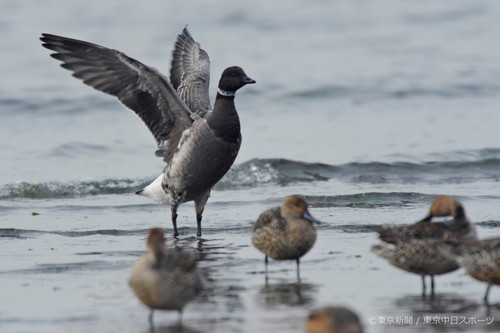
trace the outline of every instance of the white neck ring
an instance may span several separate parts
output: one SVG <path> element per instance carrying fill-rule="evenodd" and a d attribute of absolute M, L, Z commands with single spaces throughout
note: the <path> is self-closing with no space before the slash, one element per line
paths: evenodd
<path fill-rule="evenodd" d="M 218 93 L 223 96 L 232 97 L 236 96 L 235 95 L 235 92 L 231 91 L 226 91 L 219 88 L 218 89 Z"/>

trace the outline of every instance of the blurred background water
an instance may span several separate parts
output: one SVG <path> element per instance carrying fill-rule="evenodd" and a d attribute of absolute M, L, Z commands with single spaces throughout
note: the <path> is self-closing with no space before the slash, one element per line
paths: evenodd
<path fill-rule="evenodd" d="M 2 32 L 0 75 L 0 247 L 2 253 L 0 319 L 1 332 L 67 332 L 148 331 L 146 309 L 135 299 L 127 284 L 130 266 L 143 251 L 147 229 L 159 225 L 170 231 L 169 209 L 132 194 L 162 171 L 162 160 L 154 157 L 154 140 L 141 121 L 112 98 L 85 86 L 60 67 L 39 44 L 42 31 L 85 40 L 120 50 L 168 74 L 174 40 L 185 24 L 211 57 L 212 99 L 222 69 L 239 64 L 258 83 L 239 91 L 236 102 L 242 125 L 243 144 L 234 167 L 216 187 L 204 213 L 204 241 L 194 240 L 194 209 L 190 203 L 180 209 L 181 245 L 194 247 L 213 284 L 212 292 L 186 308 L 184 332 L 300 332 L 310 309 L 328 304 L 344 304 L 358 312 L 368 332 L 496 331 L 500 327 L 499 307 L 486 308 L 480 303 L 485 286 L 459 271 L 437 278 L 438 298 L 431 302 L 420 299 L 420 278 L 398 270 L 369 253 L 377 238 L 365 226 L 386 223 L 411 223 L 424 216 L 432 199 L 440 193 L 458 196 L 482 238 L 499 235 L 500 125 L 499 3 L 488 1 L 425 1 L 413 2 L 389 0 L 281 1 L 106 1 L 4 0 L 0 4 L 0 28 Z M 260 212 L 281 202 L 284 196 L 294 193 L 306 195 L 314 215 L 323 221 L 315 247 L 303 260 L 303 285 L 294 284 L 294 263 L 271 262 L 271 285 L 264 285 L 263 257 L 250 243 L 249 228 Z M 378 325 L 369 325 L 370 317 L 397 316 L 439 316 L 496 317 L 491 324 Z M 157 314 L 158 331 L 174 332 L 175 314 Z M 490 297 L 494 304 L 500 303 L 500 291 L 493 289 Z"/>

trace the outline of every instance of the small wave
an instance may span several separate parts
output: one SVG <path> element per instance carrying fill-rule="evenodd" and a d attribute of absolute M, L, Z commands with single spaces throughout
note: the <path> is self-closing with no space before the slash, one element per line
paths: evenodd
<path fill-rule="evenodd" d="M 77 181 L 65 183 L 57 182 L 34 183 L 22 182 L 0 186 L 0 199 L 28 198 L 33 199 L 58 198 L 67 198 L 94 195 L 133 193 L 147 185 L 149 181 L 134 179 L 103 179 L 105 180 Z"/>
<path fill-rule="evenodd" d="M 283 159 L 253 159 L 233 167 L 220 182 L 216 185 L 215 189 L 225 189 L 239 187 L 252 187 L 265 184 L 272 184 L 285 185 L 293 182 L 323 180 L 327 180 L 331 178 L 338 167 L 317 163 L 307 163 Z"/>
<path fill-rule="evenodd" d="M 369 192 L 365 193 L 358 193 L 346 195 L 326 196 L 306 196 L 307 201 L 313 207 L 338 207 L 361 208 L 399 207 L 407 206 L 411 204 L 420 203 L 424 203 L 426 204 L 434 199 L 436 195 L 430 195 L 421 193 L 409 192 Z"/>
<path fill-rule="evenodd" d="M 463 161 L 444 161 L 416 163 L 406 162 L 382 163 L 383 162 L 351 163 L 336 165 L 331 165 L 319 163 L 309 163 L 284 159 L 254 159 L 233 167 L 223 179 L 217 184 L 216 189 L 236 188 L 243 186 L 258 186 L 266 184 L 285 185 L 298 182 L 325 181 L 332 179 L 337 179 L 348 182 L 357 183 L 381 184 L 386 183 L 412 184 L 419 183 L 447 183 L 456 184 L 486 180 L 496 182 L 500 181 L 500 150 L 489 149 L 485 152 L 477 154 L 479 159 Z"/>
<path fill-rule="evenodd" d="M 384 184 L 388 183 L 405 184 L 431 183 L 436 184 L 461 184 L 481 181 L 500 182 L 500 149 L 488 149 L 469 154 L 468 160 L 449 160 L 418 163 L 414 162 L 397 162 L 391 163 L 373 162 L 361 163 L 357 162 L 338 165 L 331 165 L 319 163 L 311 163 L 282 159 L 254 159 L 232 167 L 223 179 L 215 186 L 215 190 L 222 190 L 274 185 L 284 186 L 295 183 L 303 182 L 326 181 L 334 179 L 349 183 L 366 184 Z M 69 182 L 65 183 L 56 182 L 38 183 L 21 182 L 12 184 L 0 185 L 0 199 L 27 198 L 37 199 L 50 198 L 67 198 L 94 195 L 133 193 L 149 184 L 154 178 L 148 179 L 111 179 Z"/>
<path fill-rule="evenodd" d="M 52 149 L 45 153 L 46 156 L 64 157 L 81 156 L 87 156 L 104 155 L 105 153 L 110 151 L 110 147 L 103 145 L 90 144 L 76 141 L 72 142 L 66 143 L 58 146 Z"/>
<path fill-rule="evenodd" d="M 418 157 L 410 154 L 404 154 L 400 153 L 389 155 L 393 161 L 413 161 L 419 163 L 424 163 L 430 161 L 434 161 L 428 163 L 451 162 L 471 162 L 484 161 L 492 159 L 500 159 L 500 148 L 484 148 L 480 149 L 459 150 L 440 152 L 436 152 L 418 155 Z"/>
<path fill-rule="evenodd" d="M 97 97 L 88 95 L 90 96 L 70 98 L 56 98 L 46 99 L 39 96 L 29 98 L 0 98 L 0 104 L 4 113 L 5 114 L 20 115 L 25 116 L 26 114 L 41 115 L 45 117 L 48 115 L 71 114 L 81 114 L 87 112 L 95 112 L 96 109 L 100 111 L 108 109 L 113 109 L 114 101 L 107 99 L 104 97 Z"/>
<path fill-rule="evenodd" d="M 358 95 L 371 95 L 376 93 L 369 90 L 364 89 L 347 87 L 337 86 L 323 86 L 321 87 L 316 87 L 312 89 L 306 89 L 286 94 L 284 99 L 292 98 L 307 99 L 330 98 L 341 98 L 352 97 Z"/>
<path fill-rule="evenodd" d="M 324 227 L 325 229 L 332 230 L 337 230 L 341 231 L 345 233 L 370 233 L 374 232 L 373 229 L 376 225 L 372 224 L 347 224 L 343 225 L 338 225 L 328 226 Z M 318 229 L 322 229 L 323 227 L 319 225 Z"/>
<path fill-rule="evenodd" d="M 296 98 L 299 99 L 306 99 L 331 98 L 335 99 L 344 98 L 354 98 L 363 100 L 408 99 L 408 98 L 423 97 L 460 98 L 467 97 L 475 97 L 494 96 L 498 95 L 499 88 L 497 85 L 477 84 L 451 84 L 444 87 L 412 87 L 392 88 L 361 86 L 352 87 L 344 86 L 327 85 L 288 93 L 283 96 L 284 99 Z"/>
<path fill-rule="evenodd" d="M 498 220 L 487 220 L 489 221 L 479 222 L 475 224 L 479 226 L 480 226 L 484 228 L 491 229 L 500 227 L 500 221 Z"/>
<path fill-rule="evenodd" d="M 444 87 L 411 87 L 403 89 L 399 89 L 386 91 L 380 94 L 383 97 L 401 99 L 425 96 L 448 98 L 478 97 L 498 95 L 498 87 L 484 84 L 452 84 Z"/>
<path fill-rule="evenodd" d="M 96 260 L 94 261 L 72 263 L 50 264 L 38 264 L 33 268 L 17 270 L 8 271 L 4 271 L 0 273 L 1 274 L 47 274 L 57 274 L 66 272 L 81 271 L 105 271 L 121 269 L 125 267 L 130 267 L 130 261 L 114 261 Z"/>
<path fill-rule="evenodd" d="M 0 237 L 9 238 L 14 238 L 23 239 L 32 237 L 37 236 L 43 234 L 50 234 L 62 236 L 67 237 L 83 237 L 95 235 L 120 236 L 142 235 L 146 235 L 148 233 L 148 229 L 134 230 L 128 230 L 106 229 L 99 230 L 77 231 L 60 231 L 56 230 L 52 231 L 36 230 L 26 229 L 4 228 L 0 228 Z"/>

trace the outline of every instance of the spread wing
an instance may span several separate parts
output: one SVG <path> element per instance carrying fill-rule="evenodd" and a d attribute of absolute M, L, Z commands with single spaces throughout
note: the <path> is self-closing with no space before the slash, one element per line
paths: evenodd
<path fill-rule="evenodd" d="M 56 52 L 50 55 L 56 59 L 62 61 L 62 67 L 73 72 L 73 76 L 82 80 L 86 84 L 105 93 L 115 96 L 126 106 L 132 110 L 142 119 L 153 135 L 160 149 L 157 155 L 162 156 L 168 161 L 172 153 L 176 148 L 183 131 L 191 126 L 192 122 L 188 106 L 180 99 L 175 90 L 167 80 L 153 68 L 149 67 L 117 50 L 111 49 L 87 42 L 49 34 L 42 34 L 41 39 L 45 48 Z"/>
<path fill-rule="evenodd" d="M 179 95 L 188 106 L 191 111 L 203 117 L 211 107 L 209 95 L 210 64 L 208 55 L 192 37 L 187 28 L 184 28 L 181 34 L 178 35 L 173 53 L 170 76 L 171 83 Z"/>

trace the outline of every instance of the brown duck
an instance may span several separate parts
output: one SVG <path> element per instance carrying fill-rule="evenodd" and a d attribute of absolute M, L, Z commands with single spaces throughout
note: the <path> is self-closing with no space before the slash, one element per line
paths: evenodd
<path fill-rule="evenodd" d="M 297 278 L 300 282 L 300 258 L 308 252 L 314 244 L 316 239 L 316 230 L 312 223 L 320 223 L 309 213 L 307 202 L 300 196 L 294 195 L 286 198 L 280 207 L 272 208 L 263 212 L 259 217 L 253 228 L 252 237 L 252 242 L 255 247 L 265 254 L 265 262 L 266 282 L 267 280 L 267 275 L 268 257 L 277 260 L 295 260 L 297 264 Z"/>

